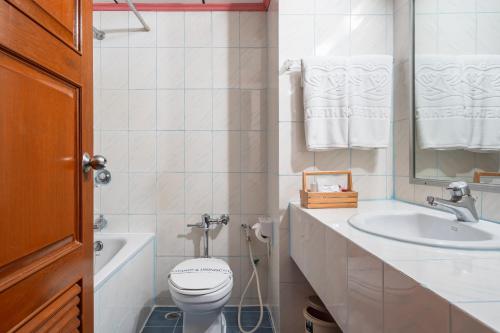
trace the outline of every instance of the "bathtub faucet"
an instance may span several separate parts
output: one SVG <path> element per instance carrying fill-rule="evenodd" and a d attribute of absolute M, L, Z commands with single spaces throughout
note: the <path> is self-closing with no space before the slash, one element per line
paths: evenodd
<path fill-rule="evenodd" d="M 193 228 L 198 228 L 203 229 L 204 233 L 204 253 L 203 257 L 208 258 L 209 256 L 209 233 L 211 225 L 227 225 L 230 219 L 228 214 L 224 214 L 216 218 L 211 217 L 209 214 L 203 214 L 201 217 L 201 222 L 197 224 L 189 224 L 186 226 Z"/>
<path fill-rule="evenodd" d="M 96 218 L 93 225 L 93 229 L 96 231 L 101 231 L 107 226 L 108 222 L 104 217 L 103 213 L 102 215 L 101 213 L 98 218 Z"/>

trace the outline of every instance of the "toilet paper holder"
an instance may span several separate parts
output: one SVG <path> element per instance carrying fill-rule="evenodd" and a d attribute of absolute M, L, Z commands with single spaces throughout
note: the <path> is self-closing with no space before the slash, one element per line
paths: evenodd
<path fill-rule="evenodd" d="M 265 243 L 271 243 L 273 231 L 273 226 L 272 219 L 268 217 L 259 217 L 258 222 L 254 224 L 251 226 L 246 224 L 242 224 L 242 228 L 244 228 L 248 231 L 251 229 L 254 233 L 257 239 L 262 242 Z"/>

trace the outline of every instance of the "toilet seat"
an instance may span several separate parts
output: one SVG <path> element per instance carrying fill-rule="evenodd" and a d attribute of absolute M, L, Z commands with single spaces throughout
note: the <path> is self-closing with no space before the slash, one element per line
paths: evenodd
<path fill-rule="evenodd" d="M 212 258 L 197 258 L 183 261 L 174 267 L 168 276 L 169 285 L 175 292 L 182 295 L 197 296 L 212 294 L 230 285 L 232 286 L 233 280 L 232 271 L 226 262 L 220 259 Z"/>

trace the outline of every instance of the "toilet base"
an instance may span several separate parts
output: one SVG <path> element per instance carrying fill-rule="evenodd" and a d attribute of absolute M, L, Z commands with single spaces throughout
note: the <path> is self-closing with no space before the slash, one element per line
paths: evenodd
<path fill-rule="evenodd" d="M 183 333 L 226 333 L 226 320 L 224 315 L 221 310 L 220 312 L 196 313 L 191 312 L 191 313 L 184 312 Z"/>

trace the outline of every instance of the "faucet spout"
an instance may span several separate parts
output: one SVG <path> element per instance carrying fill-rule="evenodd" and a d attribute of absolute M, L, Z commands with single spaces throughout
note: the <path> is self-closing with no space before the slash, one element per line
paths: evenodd
<path fill-rule="evenodd" d="M 451 192 L 452 196 L 450 200 L 441 199 L 430 196 L 427 197 L 427 201 L 429 205 L 437 209 L 451 213 L 456 216 L 458 221 L 465 222 L 479 222 L 479 215 L 475 206 L 475 198 L 471 196 L 469 186 L 464 182 L 456 182 L 450 184 L 447 189 Z"/>

